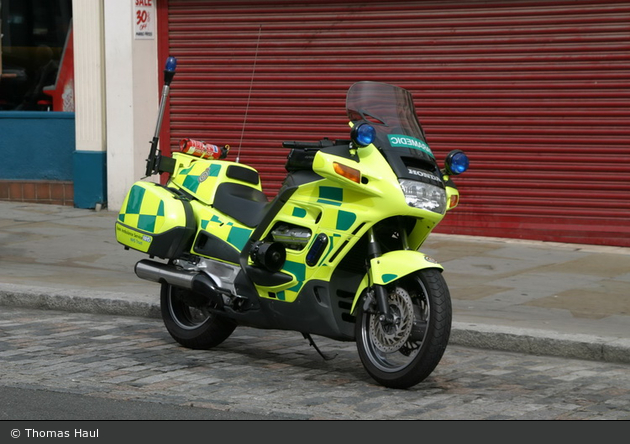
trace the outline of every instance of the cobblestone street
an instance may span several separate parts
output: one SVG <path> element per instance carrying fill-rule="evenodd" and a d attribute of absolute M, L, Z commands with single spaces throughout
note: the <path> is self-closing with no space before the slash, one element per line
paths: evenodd
<path fill-rule="evenodd" d="M 30 387 L 121 400 L 134 400 L 260 414 L 280 415 L 289 419 L 377 419 L 468 420 L 516 419 L 532 420 L 577 419 L 630 420 L 630 365 L 499 352 L 451 346 L 435 371 L 426 381 L 409 390 L 391 390 L 376 385 L 362 368 L 354 343 L 342 343 L 315 336 L 315 341 L 324 352 L 338 356 L 325 362 L 299 333 L 255 330 L 239 327 L 229 339 L 213 351 L 198 351 L 182 348 L 171 339 L 159 319 L 46 311 L 3 307 L 0 311 L 0 385 L 8 387 Z"/>

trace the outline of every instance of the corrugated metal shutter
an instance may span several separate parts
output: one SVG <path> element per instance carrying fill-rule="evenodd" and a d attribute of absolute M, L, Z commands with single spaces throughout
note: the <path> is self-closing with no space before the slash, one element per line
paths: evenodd
<path fill-rule="evenodd" d="M 458 180 L 462 197 L 460 207 L 448 215 L 438 230 L 451 233 L 630 246 L 630 1 L 577 0 L 573 1 L 326 1 L 310 2 L 271 0 L 195 1 L 168 1 L 168 47 L 161 45 L 161 59 L 169 53 L 179 59 L 179 70 L 172 88 L 169 135 L 172 147 L 184 136 L 232 145 L 234 154 L 241 145 L 240 161 L 253 165 L 262 173 L 264 190 L 274 196 L 284 176 L 283 165 L 288 151 L 280 146 L 284 140 L 318 140 L 322 137 L 347 138 L 344 102 L 346 89 L 357 80 L 375 80 L 396 84 L 412 91 L 429 142 L 440 161 L 450 149 L 463 148 L 471 158 L 471 170 Z"/>

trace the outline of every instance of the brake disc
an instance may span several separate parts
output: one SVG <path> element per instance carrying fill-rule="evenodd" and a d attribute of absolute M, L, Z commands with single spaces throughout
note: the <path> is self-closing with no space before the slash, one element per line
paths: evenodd
<path fill-rule="evenodd" d="M 388 300 L 390 309 L 394 318 L 394 324 L 385 324 L 379 320 L 378 316 L 371 316 L 369 328 L 370 332 L 370 336 L 374 345 L 379 351 L 389 353 L 395 352 L 401 349 L 409 339 L 412 330 L 414 317 L 413 304 L 410 295 L 402 288 L 398 287 L 393 291 L 389 293 Z"/>

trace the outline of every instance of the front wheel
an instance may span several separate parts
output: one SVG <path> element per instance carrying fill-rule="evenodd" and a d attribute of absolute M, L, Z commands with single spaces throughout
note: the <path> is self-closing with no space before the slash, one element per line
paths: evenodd
<path fill-rule="evenodd" d="M 408 388 L 417 384 L 429 376 L 441 360 L 449 339 L 452 319 L 452 310 L 449 290 L 439 269 L 423 269 L 398 280 L 387 286 L 389 307 L 394 317 L 394 323 L 385 323 L 381 321 L 375 302 L 366 302 L 367 294 L 361 301 L 356 318 L 355 333 L 359 356 L 367 372 L 379 383 L 390 388 Z"/>
<path fill-rule="evenodd" d="M 163 321 L 172 338 L 182 345 L 192 349 L 207 349 L 217 346 L 230 336 L 237 324 L 229 319 L 210 312 L 204 307 L 197 303 L 195 298 L 191 296 L 189 291 L 167 284 L 162 284 L 161 293 L 161 312 Z"/>

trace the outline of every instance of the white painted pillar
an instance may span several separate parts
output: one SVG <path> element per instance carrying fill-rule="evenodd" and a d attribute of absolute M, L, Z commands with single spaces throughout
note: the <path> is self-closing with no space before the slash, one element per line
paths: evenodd
<path fill-rule="evenodd" d="M 75 89 L 74 94 L 75 103 L 76 141 L 76 150 L 101 151 L 106 150 L 105 137 L 105 82 L 103 21 L 102 0 L 73 0 L 74 66 Z"/>
<path fill-rule="evenodd" d="M 137 39 L 135 33 L 135 0 L 102 0 L 104 5 L 105 52 L 106 77 L 107 157 L 108 209 L 115 211 L 119 210 L 127 192 L 133 183 L 144 176 L 146 159 L 155 129 L 159 102 L 159 94 L 157 58 L 157 37 Z M 153 20 L 157 19 L 153 13 Z"/>
<path fill-rule="evenodd" d="M 107 196 L 106 165 L 105 79 L 104 56 L 103 10 L 102 0 L 73 0 L 73 29 L 74 71 L 75 150 L 73 160 L 74 204 L 80 208 L 95 208 L 106 204 Z"/>

